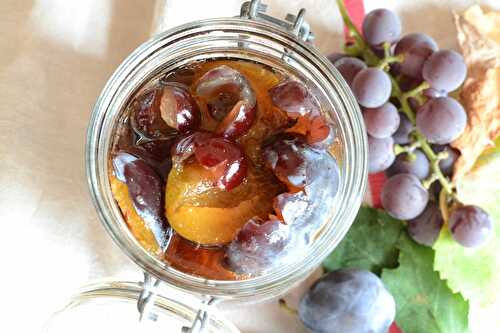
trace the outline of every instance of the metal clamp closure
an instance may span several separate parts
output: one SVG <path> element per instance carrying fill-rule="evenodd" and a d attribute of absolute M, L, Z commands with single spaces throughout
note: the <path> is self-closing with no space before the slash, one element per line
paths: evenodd
<path fill-rule="evenodd" d="M 304 8 L 300 9 L 297 15 L 290 14 L 286 14 L 285 21 L 266 14 L 267 6 L 266 4 L 260 2 L 260 0 L 252 0 L 243 3 L 241 7 L 240 17 L 249 19 L 266 21 L 274 24 L 292 33 L 302 40 L 308 42 L 312 42 L 315 37 L 310 28 L 310 26 L 305 19 L 306 10 Z"/>

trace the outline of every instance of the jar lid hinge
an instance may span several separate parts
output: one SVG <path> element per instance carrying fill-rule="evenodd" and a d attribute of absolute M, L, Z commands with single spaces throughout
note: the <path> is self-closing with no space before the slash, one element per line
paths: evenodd
<path fill-rule="evenodd" d="M 305 19 L 306 10 L 304 8 L 300 9 L 297 15 L 290 14 L 286 14 L 285 21 L 266 14 L 267 6 L 266 4 L 260 2 L 260 0 L 252 0 L 243 3 L 241 7 L 240 17 L 256 20 L 261 20 L 269 22 L 279 26 L 299 37 L 302 40 L 308 42 L 312 42 L 315 36 L 311 30 L 309 25 Z"/>

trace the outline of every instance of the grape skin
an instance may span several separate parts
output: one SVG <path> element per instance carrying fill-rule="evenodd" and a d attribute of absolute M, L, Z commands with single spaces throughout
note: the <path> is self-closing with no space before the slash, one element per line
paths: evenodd
<path fill-rule="evenodd" d="M 433 88 L 429 88 L 423 91 L 423 95 L 429 98 L 447 97 L 447 92 L 444 90 L 438 90 Z"/>
<path fill-rule="evenodd" d="M 166 83 L 164 86 L 160 101 L 160 106 L 159 106 L 161 118 L 163 119 L 168 126 L 174 128 L 182 133 L 186 133 L 195 129 L 200 125 L 201 119 L 201 114 L 198 105 L 187 89 L 187 88 L 179 85 Z"/>
<path fill-rule="evenodd" d="M 421 82 L 421 80 L 413 78 L 407 76 L 403 76 L 398 79 L 399 86 L 402 92 L 407 92 L 417 87 Z M 399 66 L 399 63 L 395 63 L 398 64 Z"/>
<path fill-rule="evenodd" d="M 406 115 L 402 112 L 400 115 L 400 123 L 398 128 L 394 134 L 393 135 L 394 143 L 397 144 L 403 145 L 404 144 L 408 144 L 410 141 L 410 134 L 414 129 L 413 125 Z"/>
<path fill-rule="evenodd" d="M 424 153 L 420 150 L 416 150 L 413 152 L 414 156 L 414 160 L 410 159 L 408 154 L 404 153 L 398 155 L 394 162 L 386 172 L 390 176 L 397 174 L 404 173 L 408 173 L 412 174 L 416 176 L 421 180 L 425 179 L 429 175 L 430 169 L 430 164 L 427 158 Z"/>
<path fill-rule="evenodd" d="M 454 239 L 460 244 L 465 247 L 475 248 L 484 245 L 491 239 L 493 231 L 493 224 L 489 214 L 479 207 L 471 205 L 467 205 L 454 209 L 451 213 L 448 223 L 449 230 L 450 230 Z"/>
<path fill-rule="evenodd" d="M 378 46 L 386 42 L 393 43 L 397 41 L 401 34 L 401 23 L 397 15 L 395 15 L 392 11 L 382 8 L 380 9 L 376 9 L 368 13 L 363 20 L 362 29 L 364 39 L 372 46 Z"/>
<path fill-rule="evenodd" d="M 216 179 L 216 183 L 219 188 L 230 191 L 242 183 L 247 174 L 248 166 L 247 159 L 239 145 L 226 139 L 217 137 L 213 137 L 201 142 L 194 142 L 194 152 L 196 159 L 202 166 L 211 171 L 213 175 Z"/>
<path fill-rule="evenodd" d="M 409 50 L 414 47 L 424 47 L 432 50 L 433 51 L 437 51 L 438 47 L 435 41 L 429 36 L 423 33 L 412 33 L 407 35 L 406 35 L 398 41 L 395 47 L 394 52 L 395 55 L 403 54 Z"/>
<path fill-rule="evenodd" d="M 347 57 L 347 55 L 343 53 L 339 53 L 335 52 L 327 56 L 328 60 L 333 64 L 338 60 L 344 57 Z"/>
<path fill-rule="evenodd" d="M 272 220 L 264 222 L 258 219 L 250 219 L 239 232 L 236 238 L 228 247 L 226 253 L 226 262 L 231 269 L 240 274 L 260 274 L 280 263 L 277 259 L 284 255 L 285 248 L 288 243 L 289 231 L 289 227 L 277 220 Z"/>
<path fill-rule="evenodd" d="M 126 182 L 125 176 L 124 173 L 124 169 L 126 165 L 134 161 L 138 160 L 139 159 L 135 156 L 129 153 L 122 151 L 120 151 L 113 157 L 112 162 L 115 177 L 122 182 Z"/>
<path fill-rule="evenodd" d="M 394 299 L 377 276 L 371 272 L 355 269 L 342 269 L 325 274 L 317 281 L 300 300 L 298 312 L 301 321 L 312 333 L 329 333 L 333 332 L 352 333 L 386 333 L 395 316 L 395 303 Z"/>
<path fill-rule="evenodd" d="M 400 71 L 404 74 L 412 78 L 418 79 L 422 79 L 422 71 L 425 61 L 430 57 L 433 52 L 433 50 L 429 48 L 418 46 L 414 46 L 405 53 L 404 60 L 400 64 Z"/>
<path fill-rule="evenodd" d="M 238 101 L 233 108 L 224 118 L 219 124 L 216 129 L 216 133 L 220 134 L 227 139 L 234 140 L 248 132 L 252 125 L 256 117 L 257 110 L 256 105 L 252 106 L 242 101 Z"/>
<path fill-rule="evenodd" d="M 368 67 L 365 63 L 359 59 L 352 57 L 342 57 L 333 63 L 342 76 L 349 86 L 351 86 L 353 81 L 356 74 Z"/>
<path fill-rule="evenodd" d="M 446 144 L 454 140 L 462 133 L 465 128 L 467 120 L 466 114 L 460 103 L 453 99 L 448 97 L 440 97 L 438 98 L 430 99 L 420 108 L 416 115 L 416 125 L 419 130 L 427 139 L 431 143 L 442 144 Z"/>
<path fill-rule="evenodd" d="M 164 183 L 151 166 L 139 159 L 135 159 L 126 163 L 123 168 L 123 174 L 131 198 L 135 209 L 137 213 L 146 223 L 152 232 L 161 249 L 164 250 L 168 244 L 169 236 L 169 230 L 167 222 L 164 215 L 163 205 L 164 199 Z"/>
<path fill-rule="evenodd" d="M 411 238 L 415 241 L 420 244 L 425 245 L 430 247 L 434 244 L 438 237 L 443 223 L 443 219 L 438 205 L 434 201 L 430 201 L 424 211 L 420 215 L 413 219 L 408 221 L 408 232 Z"/>
<path fill-rule="evenodd" d="M 352 83 L 352 90 L 359 104 L 364 107 L 369 108 L 376 108 L 381 106 L 388 101 L 392 88 L 390 78 L 383 70 L 376 68 L 365 68 L 356 75 Z"/>
<path fill-rule="evenodd" d="M 367 108 L 363 109 L 363 115 L 365 123 L 366 129 L 369 135 L 376 138 L 385 138 L 390 136 L 395 133 L 399 126 L 400 120 L 399 114 L 396 108 L 392 103 L 386 103 L 379 108 L 369 109 Z"/>
<path fill-rule="evenodd" d="M 422 213 L 426 206 L 429 198 L 428 192 L 421 184 L 419 179 L 415 175 L 409 174 L 398 174 L 389 178 L 385 183 L 383 187 L 381 197 L 382 201 L 382 205 L 389 214 L 395 218 L 406 220 L 413 219 Z"/>
<path fill-rule="evenodd" d="M 319 103 L 316 99 L 304 84 L 295 80 L 286 80 L 269 89 L 269 94 L 272 100 L 273 105 L 286 112 L 288 116 L 295 119 L 300 116 L 304 116 L 309 113 L 319 113 L 320 107 Z"/>
<path fill-rule="evenodd" d="M 393 162 L 395 158 L 393 147 L 394 142 L 391 136 L 383 139 L 379 139 L 368 136 L 368 169 L 369 173 L 374 173 L 378 172 L 383 171 L 389 167 Z"/>
<path fill-rule="evenodd" d="M 442 186 L 440 182 L 438 181 L 434 181 L 436 182 L 433 182 L 429 189 L 429 192 L 431 196 L 437 200 L 439 200 L 439 196 L 441 191 L 442 191 Z"/>
<path fill-rule="evenodd" d="M 434 152 L 438 153 L 444 151 L 448 152 L 448 157 L 439 161 L 439 166 L 442 172 L 445 176 L 451 176 L 453 172 L 454 164 L 459 155 L 459 152 L 455 149 L 451 147 L 448 145 L 433 145 L 432 148 Z"/>
<path fill-rule="evenodd" d="M 334 52 L 326 56 L 331 63 L 333 64 L 338 60 L 348 56 L 347 54 L 343 53 Z"/>
<path fill-rule="evenodd" d="M 205 73 L 202 77 L 198 79 L 195 91 L 197 95 L 203 99 L 209 107 L 210 113 L 214 119 L 221 121 L 235 107 L 241 107 L 238 103 L 240 101 L 244 104 L 246 108 L 251 109 L 256 106 L 256 98 L 254 90 L 246 78 L 238 71 L 226 65 L 222 65 L 212 69 Z"/>
<path fill-rule="evenodd" d="M 432 88 L 439 90 L 444 90 L 448 92 L 455 90 L 462 84 L 466 77 L 467 69 L 463 57 L 457 52 L 450 50 L 441 50 L 434 53 L 428 58 L 424 64 L 422 72 L 423 78 L 430 84 Z"/>

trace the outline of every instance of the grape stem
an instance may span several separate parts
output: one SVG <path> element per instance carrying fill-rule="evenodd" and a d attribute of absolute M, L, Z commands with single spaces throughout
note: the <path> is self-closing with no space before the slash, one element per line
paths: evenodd
<path fill-rule="evenodd" d="M 445 191 L 444 188 L 440 191 L 439 196 L 439 205 L 441 213 L 444 223 L 447 223 L 448 219 L 448 213 L 449 215 L 448 209 L 447 196 Z"/>
<path fill-rule="evenodd" d="M 422 186 L 428 190 L 433 183 L 438 179 L 435 173 L 432 173 L 429 177 L 423 180 L 422 181 Z"/>
<path fill-rule="evenodd" d="M 384 59 L 380 59 L 363 39 L 361 34 L 355 26 L 349 16 L 342 0 L 337 0 L 337 2 L 341 15 L 350 35 L 354 40 L 354 44 L 350 45 L 347 49 L 350 55 L 355 56 L 362 57 L 367 64 L 372 67 L 374 66 L 385 70 L 391 79 L 392 89 L 391 96 L 397 98 L 401 105 L 401 110 L 408 118 L 414 126 L 416 121 L 415 114 L 411 108 L 408 101 L 411 97 L 416 98 L 420 105 L 424 100 L 422 92 L 431 86 L 425 81 L 415 88 L 409 91 L 403 93 L 397 81 L 389 72 L 389 64 L 395 62 L 404 60 L 398 56 L 390 56 L 390 43 L 383 44 L 384 50 Z M 439 157 L 435 154 L 430 145 L 422 134 L 416 128 L 413 137 L 415 141 L 412 145 L 417 144 L 424 153 L 430 162 L 432 172 L 428 179 L 430 182 L 429 186 L 437 179 L 442 186 L 442 192 L 445 198 L 444 205 L 446 206 L 447 202 L 446 198 L 450 197 L 458 201 L 452 185 L 448 179 L 444 176 L 439 167 L 439 162 L 443 157 Z M 395 147 L 395 153 L 401 153 L 400 148 Z M 441 207 L 442 213 L 446 214 L 443 207 Z"/>
<path fill-rule="evenodd" d="M 416 141 L 411 144 L 412 145 L 402 146 L 396 143 L 394 146 L 394 151 L 396 156 L 402 153 L 407 153 L 409 156 L 410 161 L 415 159 L 415 154 L 413 154 L 414 150 L 420 147 L 420 142 L 418 141 Z"/>
<path fill-rule="evenodd" d="M 380 60 L 376 55 L 369 47 L 365 42 L 361 34 L 351 20 L 344 3 L 343 0 L 336 0 L 338 6 L 345 25 L 347 27 L 349 34 L 354 40 L 354 44 L 349 46 L 345 49 L 347 53 L 353 56 L 362 56 L 365 60 L 365 61 L 369 66 L 373 66 L 377 65 Z"/>
<path fill-rule="evenodd" d="M 279 301 L 280 308 L 291 314 L 295 316 L 298 315 L 298 311 L 295 309 L 291 307 L 287 304 L 285 300 L 280 298 Z"/>
<path fill-rule="evenodd" d="M 391 63 L 399 63 L 403 61 L 404 59 L 404 55 L 399 55 L 397 56 L 388 56 L 381 60 L 377 66 L 377 68 L 387 71 Z"/>
<path fill-rule="evenodd" d="M 423 81 L 423 82 L 413 89 L 406 92 L 401 95 L 401 97 L 407 99 L 411 97 L 417 98 L 415 97 L 420 96 L 421 96 L 422 92 L 430 87 L 429 83 L 425 81 Z"/>

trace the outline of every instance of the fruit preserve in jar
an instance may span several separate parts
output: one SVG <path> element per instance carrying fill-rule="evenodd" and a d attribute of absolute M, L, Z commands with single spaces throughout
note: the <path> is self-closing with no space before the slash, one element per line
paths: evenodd
<path fill-rule="evenodd" d="M 125 105 L 113 138 L 109 159 L 109 176 L 112 193 L 130 231 L 143 248 L 175 269 L 188 274 L 214 280 L 240 280 L 265 274 L 276 267 L 297 259 L 307 250 L 328 218 L 327 214 L 339 188 L 340 176 L 336 153 L 340 149 L 335 126 L 313 88 L 305 81 L 286 72 L 247 60 L 220 58 L 195 61 L 160 75 L 138 88 Z"/>
<path fill-rule="evenodd" d="M 339 243 L 354 219 L 366 188 L 367 162 L 367 140 L 359 107 L 348 86 L 329 61 L 309 43 L 313 38 L 303 10 L 282 20 L 265 14 L 266 6 L 256 0 L 243 3 L 240 16 L 191 22 L 156 35 L 133 51 L 111 76 L 96 102 L 88 128 L 85 159 L 88 183 L 97 214 L 109 234 L 122 251 L 145 272 L 144 299 L 149 299 L 150 287 L 163 283 L 200 297 L 207 302 L 256 302 L 280 295 L 307 277 Z"/>

